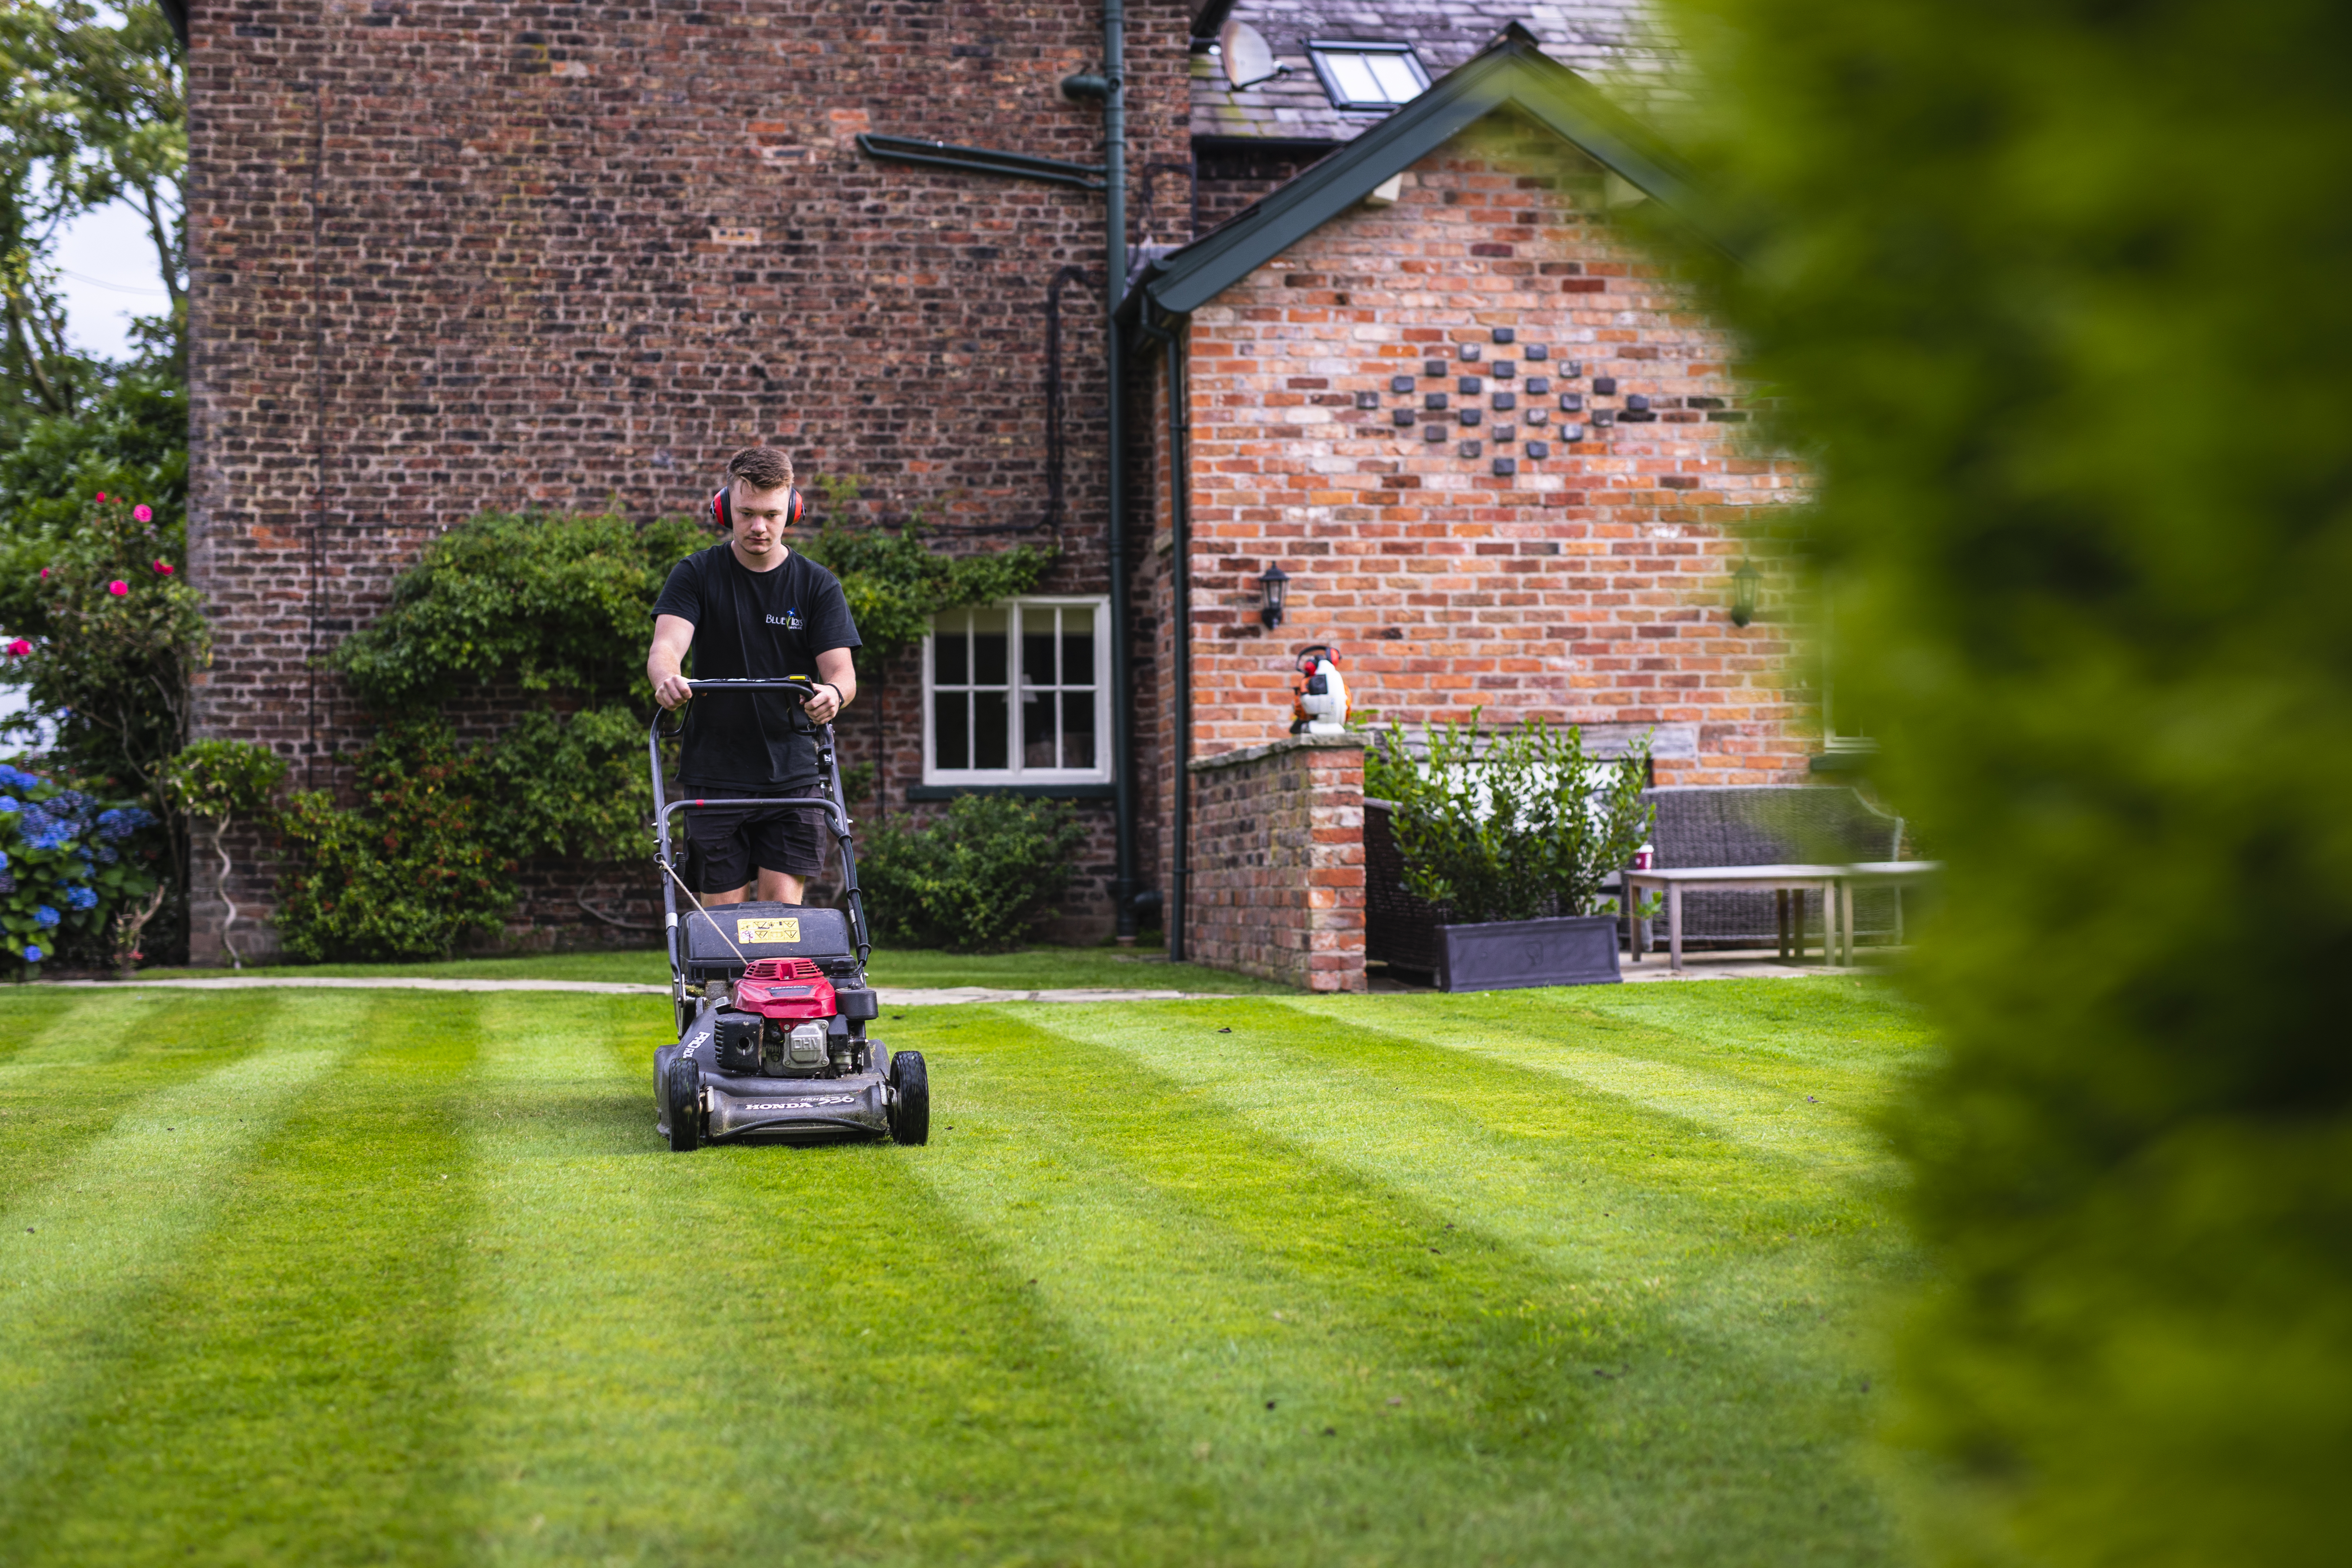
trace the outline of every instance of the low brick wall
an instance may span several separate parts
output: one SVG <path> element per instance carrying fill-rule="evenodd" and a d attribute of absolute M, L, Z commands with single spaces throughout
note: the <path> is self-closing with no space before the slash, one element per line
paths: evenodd
<path fill-rule="evenodd" d="M 1354 736 L 1300 736 L 1191 762 L 1193 804 L 1185 953 L 1192 961 L 1321 991 L 1365 990 L 1362 745 Z"/>

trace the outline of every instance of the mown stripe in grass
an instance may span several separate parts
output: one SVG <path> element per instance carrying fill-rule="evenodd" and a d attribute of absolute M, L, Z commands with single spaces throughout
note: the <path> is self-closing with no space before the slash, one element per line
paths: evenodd
<path fill-rule="evenodd" d="M 217 1212 L 227 1182 L 275 1127 L 275 1117 L 331 1067 L 335 1050 L 318 1035 L 319 1010 L 287 1016 L 269 996 L 242 995 L 187 1007 L 182 1016 L 191 1034 L 235 1037 L 226 1066 L 132 1100 L 128 1082 L 110 1091 L 122 1105 L 103 1135 L 79 1144 L 39 1186 L 16 1195 L 0 1229 L 0 1542 L 31 1480 L 54 1465 L 58 1446 L 137 1337 L 130 1321 L 133 1305 L 168 1283 Z"/>
<path fill-rule="evenodd" d="M 476 1123 L 487 1178 L 476 1259 L 478 1341 L 469 1359 L 488 1557 L 494 1561 L 895 1562 L 1202 1561 L 1202 1509 L 1181 1467 L 1162 1474 L 1131 1438 L 1135 1424 L 1023 1280 L 947 1215 L 909 1171 L 933 1153 L 884 1146 L 667 1152 L 651 1131 L 650 1054 L 664 1034 L 660 1013 L 613 1007 L 597 1037 L 520 1016 L 497 1031 L 489 1103 L 506 1105 Z M 598 1107 L 590 1124 L 520 1107 Z"/>
<path fill-rule="evenodd" d="M 1202 1450 L 1234 1533 L 1269 1543 L 1268 1560 L 1618 1559 L 1696 1552 L 1712 1561 L 1878 1561 L 1887 1544 L 1868 1490 L 1837 1461 L 1853 1416 L 1822 1388 L 1781 1387 L 1753 1345 L 1727 1348 L 1676 1331 L 1663 1277 L 1552 1267 L 1476 1229 L 1480 1196 L 1467 1169 L 1489 1151 L 1455 1144 L 1454 1183 L 1411 1194 L 1307 1151 L 1320 1108 L 1289 1060 L 1261 1063 L 1283 1100 L 1245 1120 L 1195 1084 L 1138 1065 L 1132 1038 L 1181 1015 L 1236 1009 L 1172 1005 L 1080 1016 L 1027 1009 L 917 1020 L 913 1039 L 935 1046 L 943 1143 L 958 1156 L 924 1168 L 963 1215 L 1037 1269 L 1049 1298 L 1154 1415 L 1167 1446 Z M 1364 1109 L 1427 1157 L 1407 1082 Z"/>
<path fill-rule="evenodd" d="M 271 1110 L 268 1136 L 244 1164 L 206 1173 L 222 1191 L 219 1217 L 184 1269 L 144 1299 L 115 1309 L 125 1332 L 44 1480 L 17 1498 L 10 1562 L 295 1562 L 447 1559 L 457 1543 L 448 1504 L 453 1468 L 448 1404 L 464 1216 L 469 1208 L 462 1125 L 478 1028 L 473 997 L 399 997 L 304 1006 L 304 1039 L 336 1060 Z"/>
<path fill-rule="evenodd" d="M 60 1004 L 50 992 L 38 997 L 47 1006 L 27 1005 L 17 996 L 0 992 L 0 1016 L 12 1021 L 7 1056 L 0 1061 L 0 1212 L 54 1175 L 142 1098 L 213 1071 L 256 1046 L 255 1024 L 271 1015 L 275 1002 L 178 1015 L 152 994 L 86 994 Z"/>
<path fill-rule="evenodd" d="M 1809 1095 L 1803 1086 L 1830 1089 L 1821 1072 L 1784 1068 L 1780 1078 L 1689 1064 L 1684 1058 L 1688 1045 L 1656 1030 L 1595 1032 L 1546 1010 L 1498 1008 L 1499 1018 L 1465 1008 L 1423 1007 L 1418 1017 L 1398 1023 L 1380 1019 L 1351 998 L 1286 1000 L 1285 1007 L 1344 1031 L 1347 1044 L 1340 1055 L 1318 1050 L 1318 1059 L 1340 1071 L 1356 1063 L 1408 1072 L 1433 1089 L 1454 1084 L 1486 1084 L 1499 1073 L 1529 1087 L 1520 1074 L 1556 1077 L 1745 1146 L 1746 1152 L 1857 1171 L 1881 1166 L 1881 1150 L 1859 1114 L 1875 1107 L 1879 1086 L 1860 1089 L 1836 1074 L 1843 1094 Z M 1323 1031 L 1309 1031 L 1307 1040 L 1330 1038 Z M 1545 1023 L 1527 1027 L 1530 1015 Z"/>
<path fill-rule="evenodd" d="M 1516 1022 L 1537 1032 L 1650 1054 L 1727 1075 L 1754 1074 L 1761 1082 L 1780 1084 L 1802 1075 L 1808 1086 L 1883 1088 L 1892 1068 L 1932 1050 L 1933 1034 L 1927 1016 L 1886 979 L 1822 976 L 1813 978 L 1582 987 L 1572 990 L 1415 995 L 1412 1002 L 1433 1017 L 1467 1022 Z"/>

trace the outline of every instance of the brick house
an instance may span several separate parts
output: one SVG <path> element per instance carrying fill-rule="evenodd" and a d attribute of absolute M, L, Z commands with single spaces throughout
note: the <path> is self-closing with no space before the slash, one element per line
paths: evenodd
<path fill-rule="evenodd" d="M 1357 704 L 1408 723 L 1533 716 L 1578 723 L 1605 748 L 1646 736 L 1660 784 L 1799 783 L 1807 773 L 1817 731 L 1783 626 L 1733 623 L 1735 574 L 1760 534 L 1751 512 L 1801 493 L 1796 466 L 1748 449 L 1731 342 L 1627 235 L 1618 214 L 1634 202 L 1682 195 L 1672 161 L 1649 132 L 1514 26 L 1474 58 L 1200 242 L 1146 261 L 1121 312 L 1160 346 L 1152 401 L 1153 536 L 1142 573 L 1158 634 L 1150 783 L 1165 833 L 1157 863 L 1196 958 L 1265 969 L 1267 873 L 1247 846 L 1225 842 L 1228 820 L 1259 821 L 1255 799 L 1321 795 L 1323 838 L 1345 847 L 1348 784 L 1323 747 L 1252 757 L 1289 727 L 1293 650 L 1318 642 L 1338 647 Z M 1348 984 L 1350 914 L 1344 896 L 1311 908 L 1301 895 L 1296 916 L 1318 936 L 1311 983 Z M 1202 816 L 1190 844 L 1191 897 L 1174 858 L 1183 779 Z M 1261 572 L 1288 575 L 1284 624 L 1262 625 Z M 1344 887 L 1343 853 L 1303 867 L 1307 881 Z M 1234 764 L 1282 782 L 1232 791 L 1224 764 Z"/>
<path fill-rule="evenodd" d="M 844 734 L 849 760 L 878 762 L 893 811 L 983 788 L 1073 799 L 1093 828 L 1064 933 L 1097 935 L 1135 917 L 1125 889 L 1176 897 L 1177 778 L 1285 731 L 1291 648 L 1339 643 L 1362 705 L 1413 721 L 1498 709 L 1580 720 L 1617 736 L 1654 730 L 1661 782 L 1772 781 L 1803 773 L 1814 717 L 1793 690 L 1781 634 L 1725 618 L 1732 510 L 1786 498 L 1799 476 L 1742 451 L 1727 344 L 1622 233 L 1611 203 L 1672 195 L 1670 165 L 1640 126 L 1558 61 L 1636 84 L 1666 80 L 1634 5 L 1548 8 L 1538 37 L 1466 3 L 1135 11 L 1118 56 L 1095 6 L 995 4 L 892 16 L 760 3 L 646 12 L 384 0 L 365 11 L 194 0 L 190 9 L 194 424 L 191 575 L 212 597 L 220 652 L 199 696 L 202 731 L 270 742 L 318 785 L 372 723 L 312 661 L 382 605 L 390 580 L 438 531 L 486 508 L 604 508 L 646 518 L 695 506 L 729 450 L 761 439 L 789 447 L 805 478 L 862 478 L 869 519 L 922 511 L 953 549 L 1031 539 L 1061 551 L 1051 577 L 1023 603 L 947 616 L 928 645 L 876 668 Z M 579 913 L 578 868 L 533 867 L 515 942 L 646 940 Z M 600 920 L 645 918 L 653 890 L 629 868 L 596 884 Z M 1258 625 L 1255 576 L 1279 563 L 1296 579 L 1284 627 Z M 1345 837 L 1345 809 L 1307 790 L 1301 832 Z M 237 902 L 267 908 L 272 869 L 250 845 Z M 1169 372 L 1154 334 L 1171 334 L 1186 430 L 1167 436 Z M 1133 278 L 1117 334 L 1101 325 L 1108 272 Z M 1285 71 L 1250 82 L 1230 66 L 1255 48 Z M 1105 58 L 1127 130 L 1106 138 Z M 1178 641 L 1193 696 L 1179 726 Z M 1322 775 L 1347 753 L 1306 747 Z"/>

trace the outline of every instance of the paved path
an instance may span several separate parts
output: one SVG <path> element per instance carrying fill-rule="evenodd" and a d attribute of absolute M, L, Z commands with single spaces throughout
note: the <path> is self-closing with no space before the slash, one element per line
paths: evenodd
<path fill-rule="evenodd" d="M 119 981 L 82 980 L 45 981 L 40 984 L 63 987 L 230 990 L 250 988 L 394 989 L 457 992 L 541 992 L 667 996 L 667 985 L 609 982 L 496 978 L 273 976 L 232 974 L 214 977 Z M 1135 988 L 999 989 L 981 987 L 915 988 L 877 987 L 883 1007 L 1017 1003 L 1076 1004 L 1225 998 L 1233 994 Z M 1627 982 L 1693 981 L 1741 978 L 1790 978 L 1858 973 L 1816 965 L 1801 966 L 1736 954 L 1704 959 L 1686 955 L 1685 971 L 1677 975 L 1661 960 L 1624 964 L 1622 974 Z M 1374 978 L 1375 992 L 1402 993 L 1424 989 Z"/>
<path fill-rule="evenodd" d="M 41 984 L 80 988 L 160 988 L 202 990 L 230 990 L 250 988 L 401 989 L 457 992 L 543 992 L 668 996 L 666 984 L 534 979 L 286 976 L 231 975 L 214 977 L 129 981 L 67 980 Z M 1092 1003 L 1213 998 L 1226 994 L 1158 989 L 1090 988 L 1022 990 L 968 987 L 926 989 L 877 987 L 883 1006 L 911 1006 L 1005 1002 Z"/>

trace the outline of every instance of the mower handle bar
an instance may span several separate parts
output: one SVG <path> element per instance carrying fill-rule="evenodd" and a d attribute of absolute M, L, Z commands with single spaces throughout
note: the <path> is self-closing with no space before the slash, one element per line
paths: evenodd
<path fill-rule="evenodd" d="M 688 680 L 688 693 L 740 691 L 776 691 L 799 701 L 804 710 L 806 702 L 813 697 L 815 686 L 822 683 L 810 677 L 787 678 L 732 678 Z M 656 732 L 664 738 L 672 738 L 682 731 L 682 725 L 671 726 L 668 721 L 675 717 L 674 710 L 657 709 L 654 721 Z"/>

